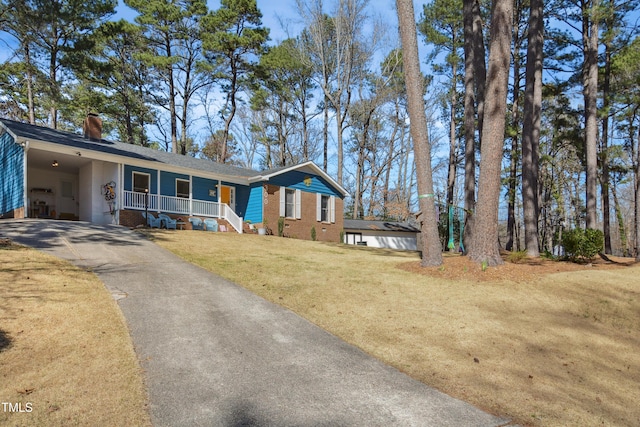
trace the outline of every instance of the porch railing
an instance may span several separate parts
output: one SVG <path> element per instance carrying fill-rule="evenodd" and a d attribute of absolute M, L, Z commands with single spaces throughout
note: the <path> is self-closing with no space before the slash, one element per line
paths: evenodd
<path fill-rule="evenodd" d="M 242 224 L 243 220 L 227 205 L 222 203 L 168 196 L 129 191 L 124 190 L 122 207 L 125 209 L 146 210 L 164 213 L 169 213 L 193 216 L 199 216 L 225 219 L 237 232 L 242 233 Z"/>

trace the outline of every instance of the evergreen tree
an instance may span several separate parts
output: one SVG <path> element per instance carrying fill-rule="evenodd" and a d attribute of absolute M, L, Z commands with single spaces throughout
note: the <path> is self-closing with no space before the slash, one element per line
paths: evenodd
<path fill-rule="evenodd" d="M 513 0 L 494 0 L 492 10 L 491 21 L 489 57 L 486 92 L 492 95 L 486 99 L 484 122 L 482 130 L 482 138 L 480 172 L 478 184 L 478 196 L 474 222 L 473 238 L 469 253 L 470 259 L 488 265 L 503 264 L 499 251 L 498 228 L 498 215 L 500 192 L 500 175 L 505 126 L 507 89 L 510 65 L 513 18 Z"/>
<path fill-rule="evenodd" d="M 262 26 L 262 15 L 258 8 L 255 0 L 222 0 L 220 9 L 210 12 L 203 20 L 203 48 L 207 62 L 207 69 L 225 94 L 225 103 L 220 112 L 224 125 L 219 157 L 223 163 L 227 160 L 227 146 L 230 139 L 231 125 L 237 111 L 237 105 L 243 92 L 249 87 L 257 65 L 257 60 L 265 51 L 268 38 L 269 30 Z"/>
<path fill-rule="evenodd" d="M 206 0 L 125 0 L 125 3 L 139 13 L 135 20 L 143 29 L 148 49 L 145 54 L 140 57 L 148 67 L 154 70 L 154 76 L 156 80 L 155 105 L 169 111 L 169 129 L 171 152 L 187 155 L 187 130 L 191 100 L 195 92 L 208 83 L 198 81 L 197 66 L 199 61 L 201 36 L 200 21 L 207 12 Z M 181 125 L 180 136 L 178 130 L 179 121 Z"/>
<path fill-rule="evenodd" d="M 426 115 L 424 109 L 423 95 L 424 91 L 422 73 L 420 72 L 414 9 L 412 0 L 397 0 L 396 2 L 403 52 L 403 60 L 405 76 L 411 132 L 414 143 L 414 153 L 417 173 L 419 198 L 422 224 L 421 228 L 422 242 L 422 266 L 437 266 L 442 264 L 442 258 L 441 247 L 439 242 L 431 165 L 431 149 L 427 129 Z"/>

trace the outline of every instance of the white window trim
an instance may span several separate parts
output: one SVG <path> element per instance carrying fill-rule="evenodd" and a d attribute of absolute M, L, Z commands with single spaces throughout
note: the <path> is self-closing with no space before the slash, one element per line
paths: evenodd
<path fill-rule="evenodd" d="M 327 208 L 328 210 L 327 215 L 327 219 L 324 223 L 335 223 L 335 196 L 324 195 L 320 193 L 317 193 L 316 202 L 317 200 L 316 213 L 316 218 L 317 222 L 322 222 L 322 197 L 328 197 L 328 204 Z"/>
<path fill-rule="evenodd" d="M 329 219 L 330 223 L 334 223 L 336 222 L 335 213 L 335 200 L 336 202 L 335 195 L 334 197 L 333 195 L 329 197 Z"/>
<path fill-rule="evenodd" d="M 136 192 L 135 185 L 135 175 L 142 175 L 147 176 L 148 192 L 151 193 L 151 190 L 150 186 L 151 182 L 151 174 L 145 172 L 133 171 L 132 172 L 132 191 Z M 141 191 L 144 192 L 144 191 L 145 190 Z"/>
<path fill-rule="evenodd" d="M 294 217 L 287 217 L 288 218 L 301 219 L 301 190 L 297 189 L 288 189 L 294 191 Z M 287 188 L 282 186 L 281 186 L 279 191 L 280 205 L 280 217 L 286 217 L 286 195 Z"/>
<path fill-rule="evenodd" d="M 279 195 L 280 201 L 279 199 L 280 204 L 279 215 L 281 217 L 285 217 L 286 211 L 286 188 L 281 186 L 279 191 Z"/>

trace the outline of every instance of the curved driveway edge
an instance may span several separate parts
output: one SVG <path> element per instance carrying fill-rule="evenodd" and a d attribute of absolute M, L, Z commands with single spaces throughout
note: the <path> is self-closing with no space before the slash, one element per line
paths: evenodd
<path fill-rule="evenodd" d="M 230 282 L 184 261 L 134 232 L 120 226 L 99 226 L 87 223 L 44 220 L 1 220 L 0 235 L 68 260 L 80 267 L 94 271 L 116 298 L 127 321 L 148 389 L 152 421 L 155 426 L 497 426 L 508 424 L 508 420 L 492 416 L 466 403 L 443 394 L 380 362 L 291 312 L 269 302 Z"/>

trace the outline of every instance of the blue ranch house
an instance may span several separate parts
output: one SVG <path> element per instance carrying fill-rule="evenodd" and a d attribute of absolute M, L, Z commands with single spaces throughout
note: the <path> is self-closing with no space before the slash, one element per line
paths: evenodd
<path fill-rule="evenodd" d="M 313 162 L 263 171 L 252 170 L 138 146 L 101 139 L 101 119 L 89 114 L 84 125 L 84 136 L 0 118 L 0 217 L 70 219 L 102 224 L 118 224 L 131 227 L 144 223 L 143 212 L 160 213 L 179 219 L 189 228 L 188 218 L 215 219 L 231 231 L 242 233 L 248 224 L 275 229 L 280 221 L 283 234 L 292 237 L 330 241 L 338 241 L 343 227 L 343 199 L 348 193 Z"/>

